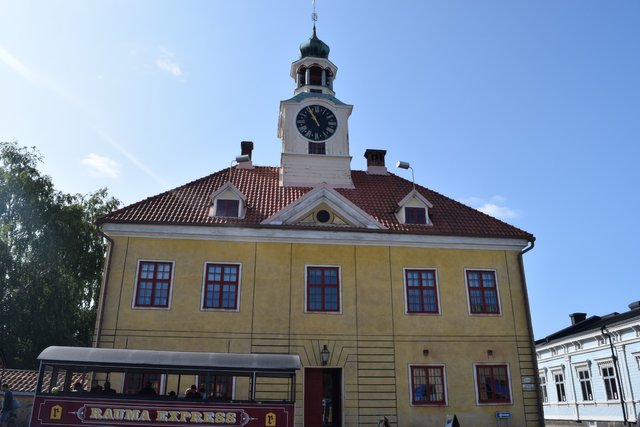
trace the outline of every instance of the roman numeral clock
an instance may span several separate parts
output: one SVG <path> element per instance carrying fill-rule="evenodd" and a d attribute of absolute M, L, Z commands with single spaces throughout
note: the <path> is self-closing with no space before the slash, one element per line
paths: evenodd
<path fill-rule="evenodd" d="M 316 186 L 324 183 L 333 187 L 352 188 L 351 171 L 348 135 L 348 119 L 354 107 L 338 100 L 333 89 L 333 84 L 338 68 L 328 59 L 329 47 L 317 37 L 314 23 L 312 37 L 300 44 L 300 59 L 292 63 L 290 75 L 295 81 L 294 97 L 280 102 L 280 113 L 278 125 L 278 136 L 282 141 L 280 184 L 286 186 Z"/>
<path fill-rule="evenodd" d="M 335 134 L 337 126 L 337 119 L 335 115 L 329 108 L 319 105 L 314 104 L 302 108 L 296 117 L 296 125 L 298 130 L 304 137 L 314 141 L 325 141 Z"/>

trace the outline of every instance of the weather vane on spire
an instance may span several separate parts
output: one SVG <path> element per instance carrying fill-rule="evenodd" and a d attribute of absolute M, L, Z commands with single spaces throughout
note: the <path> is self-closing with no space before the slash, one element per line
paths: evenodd
<path fill-rule="evenodd" d="M 318 16 L 316 12 L 316 0 L 312 0 L 313 10 L 312 15 L 311 15 L 314 27 L 315 29 L 315 23 L 317 22 L 318 18 Z"/>

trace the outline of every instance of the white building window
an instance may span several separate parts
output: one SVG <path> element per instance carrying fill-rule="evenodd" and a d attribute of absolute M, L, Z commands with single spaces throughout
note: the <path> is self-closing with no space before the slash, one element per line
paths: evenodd
<path fill-rule="evenodd" d="M 554 371 L 553 374 L 556 391 L 556 394 L 558 402 L 566 402 L 566 395 L 564 375 L 563 371 Z"/>
<path fill-rule="evenodd" d="M 618 390 L 617 381 L 614 368 L 612 361 L 611 363 L 604 363 L 599 366 L 601 371 L 602 376 L 607 400 L 618 400 Z"/>
<path fill-rule="evenodd" d="M 585 401 L 593 401 L 593 393 L 592 388 L 591 377 L 590 372 L 588 367 L 584 366 L 585 367 L 580 367 L 576 369 L 577 376 L 579 380 L 582 400 Z"/>
<path fill-rule="evenodd" d="M 544 403 L 548 403 L 548 398 L 547 381 L 546 376 L 544 372 L 539 373 L 540 388 L 541 396 L 542 398 Z"/>

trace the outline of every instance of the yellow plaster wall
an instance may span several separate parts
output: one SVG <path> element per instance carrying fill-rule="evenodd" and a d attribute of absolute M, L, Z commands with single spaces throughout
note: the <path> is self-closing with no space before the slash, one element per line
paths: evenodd
<path fill-rule="evenodd" d="M 445 414 L 456 412 L 469 426 L 495 419 L 495 410 L 508 410 L 513 413 L 512 425 L 537 425 L 525 423 L 520 376 L 532 369 L 533 363 L 521 355 L 529 339 L 525 306 L 516 252 L 488 250 L 436 249 L 383 246 L 323 245 L 292 243 L 250 243 L 225 241 L 137 238 L 115 238 L 106 294 L 100 346 L 205 351 L 276 351 L 300 354 L 305 366 L 318 366 L 321 345 L 328 344 L 332 352 L 329 365 L 343 368 L 345 396 L 343 402 L 346 425 L 375 422 L 382 415 L 389 415 L 401 426 L 424 425 L 425 421 L 443 425 Z M 132 309 L 137 263 L 140 259 L 175 261 L 171 309 Z M 205 262 L 241 263 L 240 309 L 236 312 L 201 311 L 200 306 Z M 305 313 L 305 268 L 308 264 L 340 266 L 342 311 L 338 314 Z M 410 406 L 408 364 L 446 364 L 448 407 L 415 407 Z M 437 272 L 441 313 L 436 315 L 405 315 L 404 268 L 435 268 Z M 473 373 L 473 362 L 508 363 L 510 368 L 513 404 L 506 406 L 476 406 Z M 468 312 L 464 268 L 495 270 L 499 288 L 501 316 L 470 316 Z M 301 401 L 302 378 L 300 374 L 298 388 Z M 302 411 L 302 402 L 298 402 L 298 417 Z M 487 349 L 492 349 L 493 356 L 487 356 Z"/>

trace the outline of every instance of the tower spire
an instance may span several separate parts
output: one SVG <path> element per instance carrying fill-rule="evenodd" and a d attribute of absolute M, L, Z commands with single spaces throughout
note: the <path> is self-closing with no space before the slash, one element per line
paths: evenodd
<path fill-rule="evenodd" d="M 313 24 L 313 35 L 315 38 L 316 34 L 316 23 L 318 19 L 318 16 L 316 12 L 316 0 L 312 0 L 313 11 L 311 15 L 311 17 Z"/>

